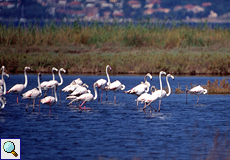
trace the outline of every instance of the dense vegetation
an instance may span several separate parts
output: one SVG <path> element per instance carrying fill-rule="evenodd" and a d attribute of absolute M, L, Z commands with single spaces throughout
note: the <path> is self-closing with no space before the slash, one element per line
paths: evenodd
<path fill-rule="evenodd" d="M 162 70 L 175 74 L 229 74 L 230 58 L 229 52 L 230 50 L 230 30 L 219 27 L 214 28 L 209 28 L 207 24 L 202 24 L 200 27 L 192 28 L 184 24 L 167 27 L 163 24 L 159 25 L 154 25 L 147 22 L 135 25 L 131 23 L 125 23 L 124 25 L 112 24 L 106 24 L 100 25 L 96 22 L 89 25 L 81 25 L 77 22 L 72 25 L 62 24 L 51 24 L 41 27 L 35 24 L 24 27 L 20 25 L 18 27 L 1 25 L 0 28 L 0 44 L 1 48 L 0 55 L 0 63 L 5 66 L 11 72 L 22 72 L 25 65 L 32 67 L 34 71 L 44 71 L 49 72 L 53 66 L 59 67 L 63 67 L 70 73 L 97 73 L 104 72 L 106 64 L 110 64 L 113 68 L 113 73 L 137 73 L 139 74 L 148 72 L 157 73 Z"/>

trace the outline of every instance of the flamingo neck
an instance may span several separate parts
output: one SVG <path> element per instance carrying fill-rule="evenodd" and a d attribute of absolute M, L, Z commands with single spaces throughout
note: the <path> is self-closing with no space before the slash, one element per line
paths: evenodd
<path fill-rule="evenodd" d="M 55 80 L 54 70 L 52 68 L 52 72 L 53 80 Z"/>
<path fill-rule="evenodd" d="M 4 69 L 3 67 L 2 74 L 2 80 L 4 89 L 3 94 L 4 96 L 6 93 L 6 84 L 4 80 Z"/>
<path fill-rule="evenodd" d="M 171 94 L 171 89 L 170 85 L 168 81 L 168 77 L 170 76 L 166 76 L 166 81 L 168 88 L 169 91 L 168 94 L 165 95 L 168 96 Z"/>
<path fill-rule="evenodd" d="M 28 83 L 26 70 L 25 68 L 24 73 L 25 79 L 24 88 L 26 88 Z"/>
<path fill-rule="evenodd" d="M 57 102 L 58 100 L 56 90 L 56 84 L 54 88 L 55 101 Z"/>
<path fill-rule="evenodd" d="M 161 72 L 159 75 L 160 88 L 161 92 L 162 90 L 162 85 L 161 76 Z"/>
<path fill-rule="evenodd" d="M 108 73 L 108 69 L 109 67 L 107 65 L 106 69 L 106 73 L 108 81 L 107 84 L 110 85 L 110 78 Z"/>
<path fill-rule="evenodd" d="M 95 94 L 94 99 L 95 101 L 97 99 L 97 95 L 96 86 L 95 84 L 93 85 Z"/>
<path fill-rule="evenodd" d="M 41 94 L 42 93 L 40 81 L 40 76 L 38 74 L 38 85 L 39 93 Z"/>
<path fill-rule="evenodd" d="M 61 75 L 61 71 L 60 69 L 58 73 L 60 78 L 60 83 L 58 83 L 58 87 L 59 86 L 63 84 L 63 79 Z"/>

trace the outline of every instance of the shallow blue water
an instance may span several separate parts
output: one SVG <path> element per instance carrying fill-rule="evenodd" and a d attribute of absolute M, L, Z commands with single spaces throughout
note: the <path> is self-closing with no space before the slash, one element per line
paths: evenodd
<path fill-rule="evenodd" d="M 52 107 L 51 115 L 49 115 L 49 106 L 42 105 L 40 113 L 38 111 L 38 100 L 36 100 L 36 105 L 34 113 L 32 110 L 32 102 L 27 112 L 25 110 L 28 100 L 23 100 L 19 97 L 19 104 L 16 103 L 16 95 L 12 93 L 6 95 L 7 100 L 7 104 L 3 110 L 0 110 L 0 138 L 21 138 L 21 159 L 47 159 L 53 157 L 53 159 L 109 159 L 109 158 L 122 159 L 204 159 L 208 157 L 213 153 L 214 139 L 217 134 L 217 130 L 220 134 L 219 138 L 224 144 L 226 137 L 228 140 L 230 107 L 229 103 L 230 99 L 230 95 L 202 95 L 198 105 L 196 104 L 197 96 L 193 95 L 188 95 L 188 105 L 185 104 L 185 94 L 177 94 L 173 93 L 162 100 L 160 113 L 154 112 L 150 113 L 148 108 L 146 114 L 142 111 L 143 103 L 137 108 L 134 95 L 128 95 L 119 90 L 116 95 L 118 100 L 115 104 L 113 100 L 114 92 L 108 92 L 108 100 L 105 102 L 105 93 L 102 102 L 96 100 L 92 102 L 87 103 L 87 107 L 94 108 L 91 110 L 81 110 L 77 107 L 73 106 L 66 106 L 70 102 L 64 99 L 68 94 L 61 92 L 61 99 L 57 104 Z M 223 80 L 223 77 L 179 77 L 175 76 L 175 80 L 168 79 L 174 92 L 179 83 L 183 90 L 187 84 L 190 89 L 190 83 L 205 85 L 209 79 L 212 83 L 215 79 Z M 104 76 L 63 75 L 64 84 L 58 88 L 58 90 L 69 84 L 74 79 L 80 78 L 89 85 L 90 90 L 93 92 L 93 83 L 100 78 L 107 78 Z M 144 76 L 110 76 L 112 82 L 119 79 L 126 86 L 126 90 L 130 89 L 144 80 Z M 24 75 L 10 75 L 10 79 L 6 79 L 8 91 L 15 83 L 24 83 Z M 28 85 L 25 91 L 33 88 L 37 86 L 37 75 L 32 75 L 28 74 Z M 148 80 L 151 84 L 159 88 L 159 81 L 158 76 L 154 76 L 152 81 Z M 51 79 L 52 75 L 42 75 L 42 81 Z M 227 155 L 225 149 L 217 153 L 223 157 Z M 151 105 L 156 109 L 158 108 L 158 101 Z M 163 87 L 166 87 L 165 77 L 162 77 L 163 83 Z M 221 145 L 216 147 L 221 148 Z"/>

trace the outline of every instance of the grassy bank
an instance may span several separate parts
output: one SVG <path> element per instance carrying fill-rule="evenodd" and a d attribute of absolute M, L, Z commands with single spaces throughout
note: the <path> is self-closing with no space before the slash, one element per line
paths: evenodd
<path fill-rule="evenodd" d="M 53 66 L 65 68 L 69 73 L 99 73 L 104 71 L 107 64 L 111 65 L 114 73 L 124 73 L 122 74 L 132 73 L 145 74 L 146 72 L 157 73 L 162 70 L 175 74 L 229 74 L 230 56 L 230 29 L 224 29 L 220 27 L 213 29 L 209 28 L 204 23 L 203 27 L 192 28 L 185 25 L 168 27 L 160 26 L 154 26 L 148 23 L 134 25 L 130 22 L 123 25 L 113 24 L 104 24 L 101 26 L 96 22 L 89 25 L 80 25 L 77 23 L 70 25 L 59 25 L 52 24 L 41 27 L 37 25 L 30 25 L 27 27 L 17 26 L 19 27 L 0 25 L 0 44 L 1 48 L 0 55 L 1 65 L 5 65 L 9 72 L 22 72 L 25 65 L 30 66 L 36 72 L 50 72 Z"/>

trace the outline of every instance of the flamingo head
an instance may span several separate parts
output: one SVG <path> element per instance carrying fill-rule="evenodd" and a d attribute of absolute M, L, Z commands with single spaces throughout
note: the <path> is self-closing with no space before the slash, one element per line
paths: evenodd
<path fill-rule="evenodd" d="M 2 70 L 4 71 L 5 67 L 6 66 L 2 66 L 1 69 Z"/>
<path fill-rule="evenodd" d="M 174 81 L 174 76 L 173 76 L 170 74 L 168 74 L 167 77 L 171 77 Z"/>
<path fill-rule="evenodd" d="M 161 75 L 162 74 L 166 75 L 166 72 L 162 71 L 159 73 Z"/>
<path fill-rule="evenodd" d="M 25 72 L 27 70 L 31 70 L 31 68 L 27 66 L 25 68 Z"/>
<path fill-rule="evenodd" d="M 53 66 L 52 71 L 57 71 L 58 73 L 58 69 L 54 67 Z"/>
<path fill-rule="evenodd" d="M 112 68 L 108 65 L 105 67 L 110 69 L 111 72 Z"/>
<path fill-rule="evenodd" d="M 207 89 L 204 89 L 203 92 L 203 94 L 207 94 L 208 93 Z"/>
<path fill-rule="evenodd" d="M 66 70 L 63 68 L 62 68 L 58 71 L 61 71 L 65 73 L 66 73 Z"/>

